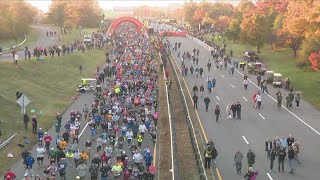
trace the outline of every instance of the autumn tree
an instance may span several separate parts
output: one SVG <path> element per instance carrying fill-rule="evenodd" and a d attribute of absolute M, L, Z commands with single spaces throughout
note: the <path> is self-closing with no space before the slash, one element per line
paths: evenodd
<path fill-rule="evenodd" d="M 200 24 L 205 16 L 205 11 L 203 9 L 199 8 L 195 11 L 194 15 L 193 20 L 194 18 L 194 22 L 197 24 Z"/>
<path fill-rule="evenodd" d="M 100 8 L 97 0 L 84 0 L 76 1 L 56 0 L 52 0 L 52 3 L 49 8 L 49 12 L 47 14 L 49 19 L 51 23 L 56 24 L 60 26 L 64 25 L 73 26 L 81 26 L 92 27 L 97 26 L 97 25 L 100 21 L 102 18 L 102 9 Z"/>
<path fill-rule="evenodd" d="M 307 0 L 309 1 L 290 1 L 288 5 L 287 12 L 285 13 L 285 17 L 283 21 L 283 27 L 281 31 L 281 33 L 285 34 L 286 38 L 286 44 L 293 50 L 294 56 L 295 57 L 297 56 L 297 52 L 301 45 L 303 41 L 304 37 L 304 35 L 308 29 L 308 23 L 305 18 L 305 13 L 309 11 L 312 6 L 312 1 Z"/>
<path fill-rule="evenodd" d="M 205 27 L 211 27 L 214 23 L 215 25 L 215 21 L 213 19 L 209 17 L 207 13 L 206 13 L 202 20 L 201 24 Z"/>
<path fill-rule="evenodd" d="M 239 17 L 237 18 L 231 19 L 230 23 L 228 28 L 226 29 L 225 34 L 228 39 L 232 39 L 234 42 L 239 39 L 239 36 L 241 31 L 240 27 L 241 23 L 241 17 Z"/>
<path fill-rule="evenodd" d="M 267 21 L 266 17 L 262 14 L 255 13 L 250 16 L 245 16 L 240 26 L 241 30 L 241 39 L 245 42 L 257 47 L 257 50 L 259 54 L 260 52 L 260 48 L 263 47 L 263 46 L 265 42 L 265 38 L 267 31 L 268 27 L 267 26 Z"/>
<path fill-rule="evenodd" d="M 209 17 L 215 20 L 218 20 L 220 16 L 228 16 L 230 17 L 233 13 L 234 9 L 232 5 L 228 3 L 222 3 L 216 2 L 218 3 L 213 3 L 210 7 L 210 8 L 207 13 Z"/>
<path fill-rule="evenodd" d="M 195 2 L 191 1 L 189 2 L 184 4 L 183 8 L 184 12 L 184 16 L 185 20 L 191 24 L 193 26 L 197 26 L 196 22 L 195 24 L 194 15 L 195 13 L 198 8 L 198 6 Z"/>
<path fill-rule="evenodd" d="M 28 33 L 29 29 L 30 29 L 29 26 L 34 22 L 34 18 L 37 14 L 38 13 L 36 9 L 31 5 L 25 1 L 0 1 L 0 39 L 5 39 L 12 38 L 17 42 L 18 39 L 24 36 L 24 34 Z"/>
<path fill-rule="evenodd" d="M 230 24 L 231 20 L 232 19 L 228 16 L 221 16 L 217 19 L 219 20 L 217 21 L 216 25 L 219 29 L 223 31 L 227 29 L 225 28 L 228 28 Z"/>

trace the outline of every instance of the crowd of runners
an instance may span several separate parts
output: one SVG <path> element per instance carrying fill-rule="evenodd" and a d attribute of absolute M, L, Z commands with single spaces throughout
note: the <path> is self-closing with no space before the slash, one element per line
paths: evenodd
<path fill-rule="evenodd" d="M 157 64 L 155 60 L 155 50 L 146 34 L 139 34 L 131 24 L 124 24 L 119 27 L 117 34 L 113 35 L 114 48 L 110 56 L 110 62 L 102 68 L 97 67 L 97 87 L 95 91 L 92 105 L 88 103 L 84 106 L 82 111 L 72 111 L 64 124 L 61 114 L 58 113 L 55 121 L 55 134 L 49 134 L 40 128 L 34 128 L 33 133 L 38 137 L 38 146 L 34 152 L 25 149 L 21 154 L 26 171 L 25 170 L 24 179 L 69 179 L 72 167 L 77 172 L 72 179 L 117 179 L 125 180 L 144 179 L 146 180 L 153 179 L 156 173 L 156 168 L 154 163 L 153 150 L 157 137 L 157 121 L 159 117 L 158 107 Z M 83 139 L 80 136 L 80 129 L 88 127 L 85 131 L 90 131 L 91 138 Z M 14 179 L 15 173 L 9 169 L 5 176 L 6 180 Z M 32 120 L 34 126 L 37 121 L 34 116 Z M 105 71 L 105 78 L 98 78 Z"/>

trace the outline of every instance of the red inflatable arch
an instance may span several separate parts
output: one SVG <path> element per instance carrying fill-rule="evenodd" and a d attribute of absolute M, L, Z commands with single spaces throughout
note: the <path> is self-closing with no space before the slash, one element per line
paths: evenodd
<path fill-rule="evenodd" d="M 137 19 L 132 17 L 121 17 L 119 18 L 110 25 L 107 32 L 108 32 L 108 35 L 112 35 L 113 33 L 117 31 L 119 25 L 124 22 L 130 22 L 134 25 L 138 32 L 141 32 L 143 27 L 143 23 Z"/>

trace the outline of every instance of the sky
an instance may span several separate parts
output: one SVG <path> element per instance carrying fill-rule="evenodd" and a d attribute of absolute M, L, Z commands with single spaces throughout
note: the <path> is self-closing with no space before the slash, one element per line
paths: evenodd
<path fill-rule="evenodd" d="M 177 3 L 182 4 L 188 0 L 185 0 L 139 0 L 99 0 L 99 3 L 102 9 L 112 9 L 115 7 L 134 7 L 143 5 L 154 6 L 162 7 L 166 7 L 169 5 L 167 4 Z M 27 0 L 27 2 L 43 11 L 43 12 L 47 12 L 49 7 L 51 3 L 51 0 Z M 211 0 L 212 1 L 220 1 L 218 0 Z M 232 1 L 234 2 L 238 1 L 236 0 Z M 201 1 L 199 0 L 193 0 L 196 1 Z M 231 1 L 233 0 L 229 0 L 229 2 Z M 207 1 L 211 1 L 209 0 L 207 0 Z"/>

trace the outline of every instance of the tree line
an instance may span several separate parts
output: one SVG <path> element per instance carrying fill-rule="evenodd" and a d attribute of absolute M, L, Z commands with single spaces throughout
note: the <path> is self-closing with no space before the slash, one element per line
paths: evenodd
<path fill-rule="evenodd" d="M 200 25 L 204 28 L 214 27 L 220 31 L 225 33 L 226 37 L 234 41 L 241 41 L 257 47 L 258 52 L 268 42 L 274 49 L 279 48 L 287 47 L 292 49 L 293 55 L 303 61 L 313 63 L 313 69 L 320 69 L 320 1 L 316 0 L 283 0 L 279 1 L 269 0 L 260 0 L 255 3 L 248 0 L 243 0 L 236 6 L 226 3 L 218 3 L 205 2 L 197 3 L 190 1 L 183 6 L 184 18 L 192 26 L 196 28 Z"/>
<path fill-rule="evenodd" d="M 50 5 L 49 10 L 44 19 L 44 21 L 50 23 L 54 24 L 58 26 L 62 26 L 64 25 L 68 27 L 75 27 L 79 26 L 88 27 L 97 27 L 97 26 L 103 18 L 103 12 L 99 5 L 97 0 L 76 0 L 72 1 L 64 0 L 52 0 L 52 4 Z"/>
<path fill-rule="evenodd" d="M 13 39 L 17 42 L 18 38 L 19 39 L 29 32 L 30 28 L 30 24 L 33 23 L 38 14 L 39 14 L 39 10 L 38 10 L 28 3 L 24 1 L 0 1 L 0 39 Z"/>

